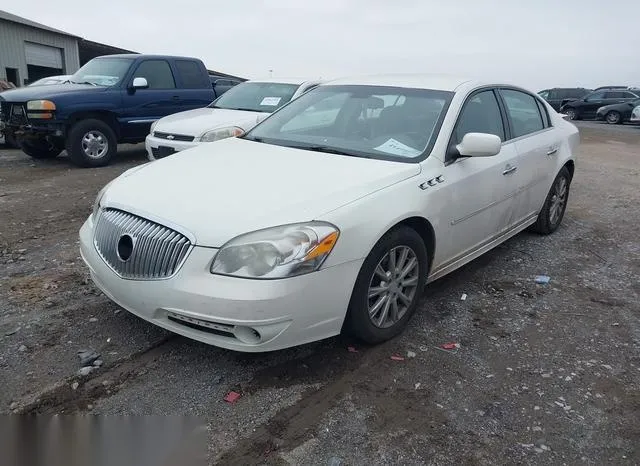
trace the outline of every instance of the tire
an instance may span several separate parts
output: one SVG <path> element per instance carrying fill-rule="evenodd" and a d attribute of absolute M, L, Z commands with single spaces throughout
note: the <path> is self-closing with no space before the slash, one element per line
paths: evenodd
<path fill-rule="evenodd" d="M 567 115 L 569 119 L 574 121 L 579 119 L 578 113 L 577 113 L 575 109 L 571 108 L 567 108 L 563 113 Z"/>
<path fill-rule="evenodd" d="M 622 122 L 622 118 L 620 113 L 616 111 L 609 111 L 605 116 L 605 121 L 609 124 L 621 124 Z"/>
<path fill-rule="evenodd" d="M 563 167 L 556 177 L 549 192 L 535 224 L 533 224 L 530 230 L 540 234 L 547 235 L 552 233 L 559 227 L 564 215 L 568 201 L 571 181 L 571 174 L 567 168 Z"/>
<path fill-rule="evenodd" d="M 363 263 L 353 290 L 345 322 L 345 330 L 366 343 L 375 344 L 391 339 L 403 331 L 417 307 L 428 273 L 428 252 L 420 235 L 414 229 L 400 225 L 389 232 L 377 242 Z M 396 270 L 401 268 L 399 262 L 404 258 L 404 268 L 409 267 L 412 262 L 416 264 L 407 271 L 404 279 L 412 285 L 398 286 L 400 278 L 389 282 L 383 281 L 381 272 L 392 268 L 391 253 L 395 256 Z M 388 275 L 384 274 L 385 279 L 393 278 Z M 375 312 L 370 318 L 370 310 Z M 406 298 L 404 301 L 399 292 Z"/>
<path fill-rule="evenodd" d="M 62 152 L 62 148 L 58 147 L 43 139 L 24 139 L 18 138 L 17 143 L 21 150 L 30 157 L 37 159 L 52 159 L 58 156 Z"/>
<path fill-rule="evenodd" d="M 73 126 L 68 134 L 66 148 L 69 155 L 73 163 L 81 167 L 99 167 L 108 165 L 117 151 L 117 140 L 115 132 L 108 124 L 101 120 L 95 119 L 80 120 Z"/>

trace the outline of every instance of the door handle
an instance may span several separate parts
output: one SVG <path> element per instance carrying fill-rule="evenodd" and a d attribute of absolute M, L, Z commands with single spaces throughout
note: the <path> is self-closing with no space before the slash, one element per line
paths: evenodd
<path fill-rule="evenodd" d="M 556 147 L 552 147 L 554 148 L 550 148 L 547 152 L 547 156 L 549 156 L 553 155 L 558 152 L 558 148 Z"/>
<path fill-rule="evenodd" d="M 503 172 L 502 173 L 503 175 L 507 175 L 516 171 L 517 170 L 517 166 L 507 166 Z"/>

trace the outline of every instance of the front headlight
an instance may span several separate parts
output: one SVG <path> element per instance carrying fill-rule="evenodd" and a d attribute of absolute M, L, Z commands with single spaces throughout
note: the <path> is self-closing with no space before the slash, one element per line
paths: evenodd
<path fill-rule="evenodd" d="M 596 112 L 597 113 L 601 113 L 603 111 L 604 107 L 599 107 Z"/>
<path fill-rule="evenodd" d="M 154 134 L 153 133 L 157 124 L 159 120 L 154 121 L 151 125 L 150 130 L 150 134 Z"/>
<path fill-rule="evenodd" d="M 105 193 L 109 187 L 115 180 L 113 180 L 110 182 L 101 189 L 95 199 L 93 207 L 92 218 L 94 222 L 97 220 L 99 212 L 101 208 L 101 202 L 103 197 Z"/>
<path fill-rule="evenodd" d="M 236 137 L 241 136 L 244 132 L 241 128 L 233 126 L 234 127 L 229 127 L 221 128 L 209 131 L 203 134 L 200 138 L 200 142 L 212 142 L 223 139 L 231 137 Z"/>
<path fill-rule="evenodd" d="M 287 225 L 261 230 L 236 237 L 223 246 L 218 252 L 210 269 L 211 273 L 246 278 L 274 279 L 290 277 L 308 273 L 318 270 L 337 242 L 339 231 L 335 226 L 324 222 L 311 222 Z"/>
<path fill-rule="evenodd" d="M 27 110 L 51 111 L 55 111 L 56 107 L 54 103 L 48 100 L 34 100 L 27 102 Z"/>

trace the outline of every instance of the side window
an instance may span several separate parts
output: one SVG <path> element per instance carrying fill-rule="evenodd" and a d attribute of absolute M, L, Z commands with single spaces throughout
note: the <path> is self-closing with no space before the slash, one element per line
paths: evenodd
<path fill-rule="evenodd" d="M 520 91 L 504 89 L 501 91 L 510 119 L 512 127 L 512 136 L 516 138 L 542 130 L 544 125 L 535 97 Z"/>
<path fill-rule="evenodd" d="M 172 71 L 168 63 L 164 60 L 146 60 L 140 64 L 133 77 L 144 77 L 147 81 L 149 86 L 148 89 L 173 89 L 176 87 Z"/>
<path fill-rule="evenodd" d="M 544 104 L 538 100 L 536 98 L 536 102 L 538 105 L 539 110 L 543 120 L 543 124 L 545 128 L 547 128 L 551 126 L 550 121 L 550 119 L 546 108 Z"/>
<path fill-rule="evenodd" d="M 207 88 L 211 85 L 207 75 L 203 73 L 203 71 L 197 62 L 189 60 L 176 60 L 175 64 L 177 71 L 180 76 L 183 87 L 187 89 L 200 89 Z"/>
<path fill-rule="evenodd" d="M 634 94 L 630 92 L 624 92 L 623 98 L 628 99 L 634 99 L 638 97 Z"/>
<path fill-rule="evenodd" d="M 558 89 L 559 90 L 551 90 L 549 93 L 549 99 L 557 100 L 563 98 L 563 94 L 562 96 L 563 91 Z"/>
<path fill-rule="evenodd" d="M 504 127 L 500 110 L 495 94 L 492 90 L 485 90 L 477 93 L 471 96 L 466 102 L 458 119 L 454 135 L 454 144 L 460 143 L 465 134 L 475 132 L 493 134 L 499 136 L 503 142 L 505 139 Z"/>
<path fill-rule="evenodd" d="M 623 98 L 623 93 L 619 91 L 609 91 L 605 93 L 605 99 L 618 99 Z"/>
<path fill-rule="evenodd" d="M 594 92 L 594 93 L 590 95 L 587 97 L 587 101 L 594 101 L 601 100 L 605 98 L 605 93 L 603 92 Z"/>

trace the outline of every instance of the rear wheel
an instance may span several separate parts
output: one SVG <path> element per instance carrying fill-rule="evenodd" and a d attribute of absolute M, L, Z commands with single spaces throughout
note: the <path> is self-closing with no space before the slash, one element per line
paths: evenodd
<path fill-rule="evenodd" d="M 363 341 L 374 344 L 390 339 L 402 332 L 416 309 L 427 277 L 428 255 L 424 242 L 418 233 L 409 227 L 402 226 L 394 229 L 385 235 L 374 247 L 364 262 L 355 284 L 345 322 L 347 330 Z"/>
<path fill-rule="evenodd" d="M 62 148 L 58 147 L 43 139 L 26 139 L 18 138 L 17 142 L 21 150 L 26 154 L 33 158 L 40 159 L 49 159 L 57 157 L 62 152 Z"/>
<path fill-rule="evenodd" d="M 544 235 L 553 233 L 559 226 L 563 218 L 567 205 L 571 180 L 571 174 L 567 168 L 563 167 L 557 176 L 550 190 L 543 206 L 538 216 L 536 223 L 532 225 L 531 230 Z"/>
<path fill-rule="evenodd" d="M 110 161 L 117 151 L 117 139 L 114 131 L 108 124 L 101 120 L 94 119 L 80 120 L 74 125 L 69 133 L 67 140 L 67 151 L 75 164 L 82 167 L 98 167 L 108 165 Z"/>
<path fill-rule="evenodd" d="M 622 123 L 622 119 L 620 113 L 616 111 L 611 111 L 606 114 L 605 119 L 609 124 L 618 124 Z"/>

